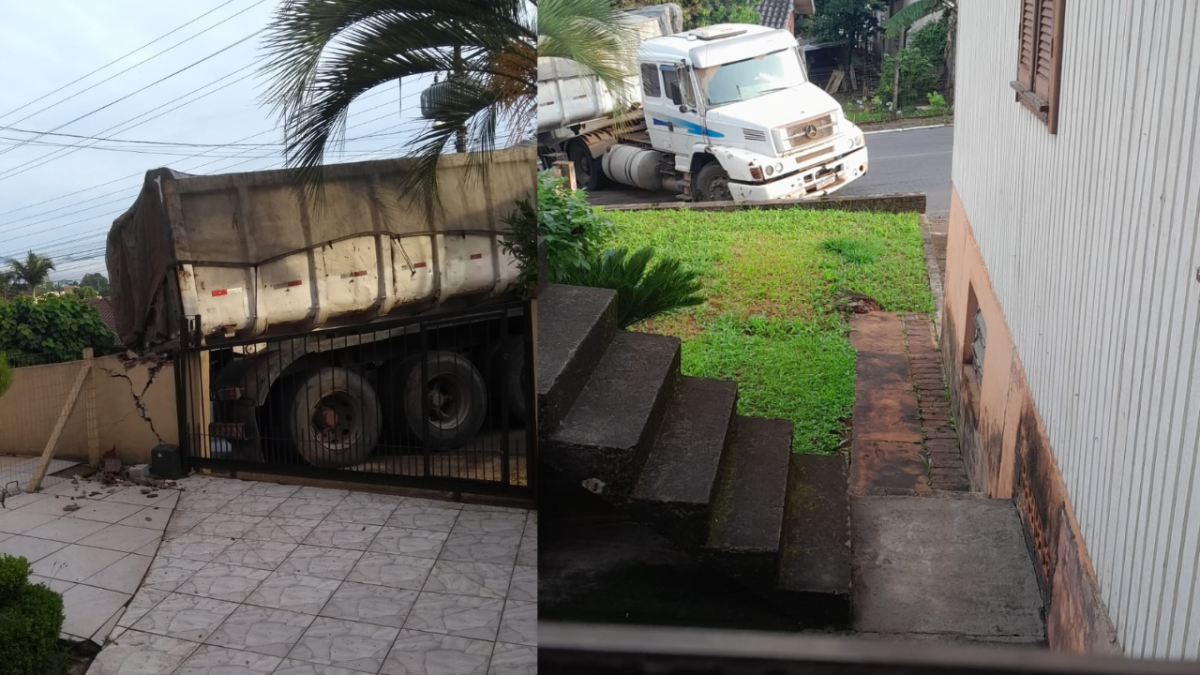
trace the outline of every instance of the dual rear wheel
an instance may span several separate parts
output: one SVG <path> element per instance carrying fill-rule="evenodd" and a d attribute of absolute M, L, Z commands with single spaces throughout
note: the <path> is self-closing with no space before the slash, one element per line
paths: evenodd
<path fill-rule="evenodd" d="M 302 373 L 294 384 L 285 411 L 287 428 L 301 457 L 310 465 L 320 468 L 340 468 L 359 464 L 370 456 L 384 432 L 384 408 L 393 413 L 402 413 L 403 425 L 434 451 L 462 446 L 476 435 L 486 418 L 488 394 L 482 376 L 468 358 L 454 352 L 434 351 L 425 356 L 424 368 L 420 357 L 403 360 L 391 366 L 383 383 L 384 402 L 372 384 L 354 371 L 337 367 L 322 367 Z"/>

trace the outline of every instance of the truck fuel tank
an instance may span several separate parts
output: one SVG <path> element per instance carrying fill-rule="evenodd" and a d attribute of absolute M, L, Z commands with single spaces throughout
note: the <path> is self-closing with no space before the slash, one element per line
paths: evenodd
<path fill-rule="evenodd" d="M 640 188 L 649 191 L 655 191 L 663 189 L 663 177 L 661 172 L 663 153 L 653 150 L 642 149 L 634 146 L 617 144 L 610 147 L 605 154 L 602 161 L 602 167 L 605 174 L 614 181 L 626 185 Z"/>

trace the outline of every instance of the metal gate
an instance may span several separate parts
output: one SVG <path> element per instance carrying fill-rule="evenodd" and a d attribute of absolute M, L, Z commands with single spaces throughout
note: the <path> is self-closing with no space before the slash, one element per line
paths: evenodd
<path fill-rule="evenodd" d="M 536 487 L 535 391 L 531 374 L 534 359 L 532 313 L 527 302 L 512 300 L 475 309 L 330 329 L 280 338 L 241 340 L 200 335 L 198 317 L 187 317 L 182 328 L 177 384 L 181 452 L 190 466 L 400 485 L 427 489 L 534 498 Z"/>

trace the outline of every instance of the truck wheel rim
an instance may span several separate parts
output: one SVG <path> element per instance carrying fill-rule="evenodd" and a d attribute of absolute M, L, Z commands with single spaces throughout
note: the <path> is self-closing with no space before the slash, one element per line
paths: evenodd
<path fill-rule="evenodd" d="M 321 398 L 313 408 L 310 418 L 314 437 L 323 448 L 338 452 L 348 449 L 359 440 L 360 432 L 358 427 L 361 415 L 361 406 L 358 400 L 345 392 L 334 392 Z"/>
<path fill-rule="evenodd" d="M 708 192 L 708 198 L 713 201 L 732 201 L 732 196 L 729 187 L 729 182 L 727 176 L 717 176 L 709 181 Z"/>
<path fill-rule="evenodd" d="M 456 376 L 452 374 L 438 374 L 431 378 L 428 384 L 427 393 L 429 408 L 429 421 L 431 425 L 441 429 L 453 429 L 460 426 L 469 413 L 471 402 L 465 392 L 465 388 Z"/>

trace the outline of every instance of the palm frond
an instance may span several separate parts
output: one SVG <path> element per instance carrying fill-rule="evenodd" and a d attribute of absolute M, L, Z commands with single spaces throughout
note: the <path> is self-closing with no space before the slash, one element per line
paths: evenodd
<path fill-rule="evenodd" d="M 903 8 L 887 20 L 885 24 L 887 37 L 891 38 L 901 34 L 922 18 L 940 10 L 939 0 L 918 0 Z"/>
<path fill-rule="evenodd" d="M 635 63 L 634 54 L 636 44 L 631 28 L 621 21 L 619 8 L 608 0 L 545 0 L 545 4 L 539 5 L 537 49 L 538 57 L 554 57 L 572 60 L 599 77 L 618 101 L 625 101 L 628 95 Z"/>

